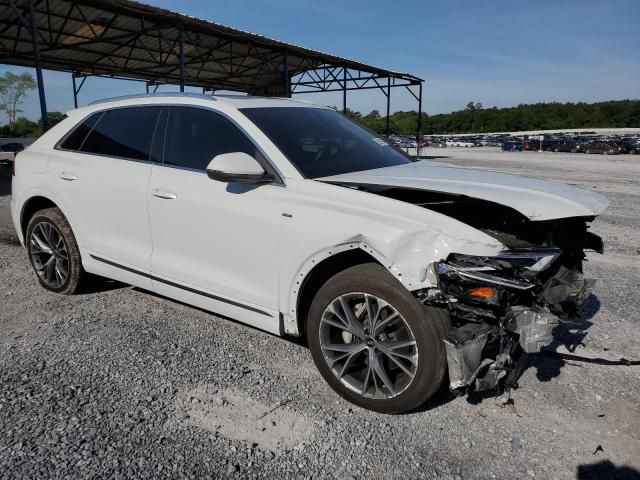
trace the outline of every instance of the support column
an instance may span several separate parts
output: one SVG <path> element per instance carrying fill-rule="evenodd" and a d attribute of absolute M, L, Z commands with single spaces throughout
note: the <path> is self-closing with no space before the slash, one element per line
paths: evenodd
<path fill-rule="evenodd" d="M 74 104 L 74 108 L 78 108 L 77 93 L 76 78 L 74 73 L 72 73 L 72 82 L 73 88 Z"/>
<path fill-rule="evenodd" d="M 387 136 L 389 136 L 390 132 L 390 91 L 391 93 L 390 85 L 391 81 L 390 77 L 388 77 L 387 86 L 387 90 L 386 95 L 387 99 L 386 108 L 386 126 L 385 131 Z"/>
<path fill-rule="evenodd" d="M 417 156 L 420 157 L 420 143 L 421 139 L 422 119 L 422 81 L 419 84 L 419 90 L 418 101 L 419 105 L 418 112 L 418 118 L 417 127 L 416 142 L 418 143 L 417 152 Z"/>
<path fill-rule="evenodd" d="M 37 27 L 33 0 L 29 0 L 29 9 L 30 25 L 35 62 L 36 74 L 38 89 L 42 123 L 43 127 L 43 131 L 47 131 L 48 127 L 48 121 L 45 95 L 39 47 L 39 40 Z"/>
<path fill-rule="evenodd" d="M 74 107 L 78 109 L 78 95 L 84 84 L 87 78 L 87 76 L 80 73 L 73 72 L 72 75 L 73 88 L 74 98 Z M 75 78 L 82 77 L 82 79 L 78 85 Z"/>
<path fill-rule="evenodd" d="M 346 114 L 347 108 L 347 71 L 346 67 L 343 67 L 343 107 L 342 111 Z"/>
<path fill-rule="evenodd" d="M 283 59 L 283 96 L 287 98 L 291 98 L 290 85 L 290 80 L 288 70 L 288 53 L 285 49 Z"/>
<path fill-rule="evenodd" d="M 184 31 L 182 25 L 180 28 L 179 51 L 180 76 L 180 92 L 184 92 Z"/>

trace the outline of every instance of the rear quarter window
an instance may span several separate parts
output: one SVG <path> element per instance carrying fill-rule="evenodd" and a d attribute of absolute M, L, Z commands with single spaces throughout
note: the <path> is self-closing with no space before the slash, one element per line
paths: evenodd
<path fill-rule="evenodd" d="M 105 111 L 84 141 L 80 149 L 84 153 L 89 153 L 138 160 L 149 160 L 151 146 L 156 124 L 161 108 L 157 107 L 130 107 Z"/>
<path fill-rule="evenodd" d="M 98 112 L 88 117 L 75 127 L 63 140 L 60 144 L 59 148 L 67 150 L 79 151 L 81 148 L 86 137 L 95 125 L 102 114 L 102 112 Z"/>

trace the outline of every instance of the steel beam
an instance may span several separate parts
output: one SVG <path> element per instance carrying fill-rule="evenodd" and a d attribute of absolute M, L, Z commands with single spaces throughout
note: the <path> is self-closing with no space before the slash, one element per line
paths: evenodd
<path fill-rule="evenodd" d="M 346 113 L 347 109 L 347 68 L 343 66 L 343 113 L 347 114 Z"/>
<path fill-rule="evenodd" d="M 390 105 L 391 83 L 391 79 L 389 78 L 387 79 L 386 106 L 386 126 L 385 131 L 387 136 L 389 136 L 390 132 Z"/>
<path fill-rule="evenodd" d="M 43 131 L 47 132 L 48 126 L 48 119 L 44 86 L 40 56 L 39 37 L 35 14 L 34 4 L 33 0 L 29 0 L 29 19 L 32 39 L 37 81 Z"/>
<path fill-rule="evenodd" d="M 288 53 L 285 49 L 283 57 L 283 95 L 288 98 L 292 97 L 291 96 L 290 85 L 290 81 L 288 69 Z"/>
<path fill-rule="evenodd" d="M 72 78 L 74 98 L 74 107 L 78 109 L 78 102 L 77 97 L 87 78 L 87 75 L 80 73 L 73 72 L 72 74 Z M 81 80 L 79 85 L 78 86 L 75 79 L 82 76 L 82 80 Z"/>
<path fill-rule="evenodd" d="M 179 55 L 180 71 L 179 75 L 180 79 L 180 92 L 184 92 L 185 73 L 184 70 L 185 65 L 184 62 L 184 30 L 182 26 L 180 27 L 179 48 Z"/>
<path fill-rule="evenodd" d="M 422 116 L 422 81 L 419 85 L 418 102 L 418 117 L 417 128 L 416 141 L 418 145 L 417 148 L 417 156 L 420 157 L 420 143 L 421 137 L 422 119 L 421 114 Z"/>
<path fill-rule="evenodd" d="M 74 108 L 78 108 L 77 94 L 76 79 L 75 75 L 73 73 L 72 76 L 72 82 L 73 90 L 74 104 Z"/>

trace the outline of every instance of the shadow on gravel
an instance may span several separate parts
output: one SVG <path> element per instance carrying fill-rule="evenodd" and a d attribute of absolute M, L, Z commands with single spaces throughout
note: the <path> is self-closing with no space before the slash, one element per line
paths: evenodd
<path fill-rule="evenodd" d="M 583 312 L 581 317 L 577 319 L 561 323 L 553 332 L 554 338 L 553 342 L 543 351 L 544 355 L 535 355 L 527 368 L 534 366 L 537 370 L 536 375 L 539 381 L 546 382 L 560 375 L 560 371 L 566 364 L 564 354 L 556 352 L 559 347 L 563 347 L 570 352 L 574 352 L 578 346 L 583 345 L 583 340 L 587 336 L 588 330 L 593 324 L 591 320 L 599 310 L 601 304 L 597 296 L 592 294 L 587 300 L 583 308 Z"/>
<path fill-rule="evenodd" d="M 576 475 L 577 480 L 640 480 L 640 472 L 634 468 L 625 465 L 618 467 L 608 460 L 593 464 L 578 465 Z"/>
<path fill-rule="evenodd" d="M 128 288 L 129 285 L 117 281 L 93 275 L 89 275 L 86 282 L 82 285 L 80 290 L 75 294 L 78 295 L 99 293 L 124 288 Z"/>
<path fill-rule="evenodd" d="M 441 387 L 436 393 L 435 395 L 422 405 L 411 411 L 405 414 L 408 415 L 422 413 L 444 405 L 448 403 L 457 398 L 449 389 L 448 381 L 445 381 Z"/>

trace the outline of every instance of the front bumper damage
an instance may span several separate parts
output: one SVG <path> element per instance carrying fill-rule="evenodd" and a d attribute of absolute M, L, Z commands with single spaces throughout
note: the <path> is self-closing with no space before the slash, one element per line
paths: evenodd
<path fill-rule="evenodd" d="M 428 270 L 428 275 L 437 288 L 424 290 L 420 295 L 423 303 L 448 309 L 453 327 L 443 339 L 448 363 L 450 387 L 453 392 L 462 394 L 471 390 L 479 391 L 498 387 L 509 388 L 513 386 L 526 364 L 527 355 L 536 353 L 553 342 L 553 331 L 563 321 L 580 315 L 581 309 L 595 284 L 594 280 L 585 278 L 581 272 L 581 265 L 563 266 L 562 252 L 557 249 L 518 249 L 506 251 L 497 257 L 479 257 L 451 254 L 446 261 L 433 263 Z"/>

